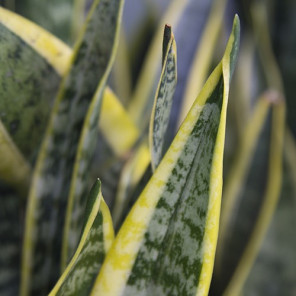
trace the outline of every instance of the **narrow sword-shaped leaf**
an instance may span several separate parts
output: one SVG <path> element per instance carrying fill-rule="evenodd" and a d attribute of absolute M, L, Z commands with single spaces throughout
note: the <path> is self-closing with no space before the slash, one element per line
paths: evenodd
<path fill-rule="evenodd" d="M 174 0 L 170 5 L 160 24 L 158 29 L 152 42 L 150 47 L 141 72 L 130 104 L 128 108 L 128 111 L 136 125 L 142 129 L 146 126 L 147 122 L 142 119 L 147 118 L 146 114 L 151 114 L 146 110 L 151 110 L 153 102 L 154 94 L 158 82 L 157 77 L 158 70 L 160 73 L 160 67 L 159 62 L 161 58 L 161 54 L 159 50 L 159 43 L 160 45 L 163 37 L 163 28 L 166 23 L 169 23 L 173 28 L 178 23 L 188 1 L 184 1 Z"/>
<path fill-rule="evenodd" d="M 180 128 L 172 144 L 130 213 L 125 221 L 107 255 L 91 295 L 207 295 L 211 278 L 217 238 L 222 187 L 222 167 L 227 103 L 230 79 L 233 71 L 238 49 L 239 37 L 239 17 L 235 17 L 233 28 L 223 59 L 212 73 Z"/>
<path fill-rule="evenodd" d="M 75 253 L 59 280 L 49 295 L 88 295 L 91 289 L 95 279 L 99 271 L 106 254 L 107 253 L 114 238 L 114 234 L 111 216 L 108 208 L 104 201 L 101 192 L 101 184 L 99 180 L 97 180 L 90 192 L 87 203 L 84 227 L 79 244 Z"/>
<path fill-rule="evenodd" d="M 177 69 L 176 46 L 173 34 L 171 31 L 171 27 L 166 25 L 164 32 L 163 46 L 164 50 L 163 55 L 163 64 L 160 79 L 156 93 L 150 121 L 150 130 L 149 137 L 150 141 L 151 163 L 153 170 L 155 170 L 159 164 L 164 153 L 163 149 L 166 131 L 168 126 L 173 97 L 177 81 Z"/>
<path fill-rule="evenodd" d="M 0 7 L 0 37 L 1 41 L 0 54 L 0 78 L 1 82 L 0 89 L 0 118 L 7 131 L 16 145 L 27 159 L 32 160 L 37 151 L 47 123 L 52 99 L 56 94 L 60 80 L 57 72 L 48 62 L 45 58 L 37 54 L 35 50 L 21 37 L 17 34 L 19 30 L 14 30 L 13 26 L 19 24 L 17 17 L 13 14 Z M 24 23 L 23 31 L 30 27 Z M 32 32 L 31 37 L 35 36 Z"/>
<path fill-rule="evenodd" d="M 262 242 L 269 225 L 277 204 L 281 189 L 282 181 L 282 169 L 283 147 L 285 124 L 285 102 L 281 99 L 273 105 L 272 115 L 270 149 L 268 169 L 268 178 L 265 190 L 264 191 L 262 205 L 255 223 L 252 233 L 244 250 L 243 254 L 223 295 L 228 296 L 234 296 L 239 294 L 255 260 L 260 248 Z"/>
<path fill-rule="evenodd" d="M 76 152 L 85 117 L 92 98 L 96 90 L 99 80 L 103 85 L 102 81 L 110 70 L 117 37 L 117 29 L 122 9 L 122 1 L 116 0 L 109 1 L 105 0 L 96 0 L 93 5 L 82 33 L 77 43 L 73 54 L 71 68 L 63 80 L 54 107 L 53 112 L 38 159 L 30 192 L 26 218 L 26 226 L 22 262 L 22 296 L 31 293 L 46 293 L 50 287 L 57 279 L 59 267 L 62 235 L 61 227 L 64 223 L 66 204 Z"/>

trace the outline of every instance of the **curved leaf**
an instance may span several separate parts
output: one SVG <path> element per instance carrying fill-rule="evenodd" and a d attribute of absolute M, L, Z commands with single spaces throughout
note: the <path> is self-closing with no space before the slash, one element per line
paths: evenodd
<path fill-rule="evenodd" d="M 114 234 L 111 216 L 108 208 L 103 199 L 101 192 L 101 184 L 98 179 L 92 188 L 88 198 L 86 215 L 85 216 L 84 227 L 79 244 L 75 253 L 59 280 L 49 295 L 88 295 L 101 266 L 106 254 L 107 253 L 114 238 Z"/>
<path fill-rule="evenodd" d="M 56 280 L 58 275 L 62 234 L 60 225 L 64 224 L 66 204 L 76 152 L 85 117 L 90 105 L 95 104 L 91 100 L 99 83 L 97 95 L 101 96 L 103 87 L 106 81 L 114 57 L 114 53 L 117 43 L 117 28 L 121 15 L 122 1 L 116 0 L 111 1 L 103 0 L 95 0 L 81 36 L 76 45 L 72 59 L 72 66 L 62 82 L 54 107 L 53 112 L 38 159 L 30 192 L 26 218 L 26 225 L 22 266 L 22 295 L 26 295 L 31 292 L 39 294 L 45 293 Z"/>
<path fill-rule="evenodd" d="M 12 13 L 0 7 L 0 36 L 1 40 L 0 55 L 0 78 L 1 82 L 0 93 L 0 119 L 14 142 L 27 159 L 32 160 L 37 151 L 47 123 L 52 99 L 56 94 L 60 80 L 57 71 L 48 62 L 45 58 L 37 54 L 34 48 L 18 35 L 21 24 L 23 31 L 28 29 L 31 33 L 30 37 L 34 39 L 38 43 L 36 32 L 30 31 L 31 27 Z"/>
<path fill-rule="evenodd" d="M 219 216 L 222 188 L 222 167 L 224 143 L 226 114 L 229 85 L 237 54 L 239 38 L 239 22 L 236 16 L 231 35 L 223 58 L 211 75 L 187 116 L 169 149 L 122 226 L 104 262 L 91 295 L 207 295 L 211 278 L 218 231 Z"/>

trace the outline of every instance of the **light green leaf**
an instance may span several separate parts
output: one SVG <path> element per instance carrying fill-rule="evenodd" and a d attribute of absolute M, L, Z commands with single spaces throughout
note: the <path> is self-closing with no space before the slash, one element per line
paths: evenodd
<path fill-rule="evenodd" d="M 170 26 L 166 25 L 164 30 L 163 49 L 163 62 L 162 71 L 155 97 L 150 123 L 150 140 L 151 162 L 152 167 L 154 171 L 159 164 L 164 153 L 163 149 L 166 131 L 169 123 L 170 113 L 177 81 L 177 69 L 176 46 L 173 34 Z"/>
<path fill-rule="evenodd" d="M 239 19 L 235 17 L 233 29 L 223 58 L 209 78 L 182 125 L 169 149 L 125 221 L 107 255 L 91 295 L 208 295 L 212 272 L 217 239 L 222 188 L 222 170 L 226 115 L 229 85 L 237 54 L 239 39 Z"/>
<path fill-rule="evenodd" d="M 38 159 L 29 196 L 29 202 L 26 215 L 26 224 L 22 263 L 22 286 L 21 291 L 22 295 L 46 293 L 57 278 L 59 269 L 62 234 L 61 227 L 64 223 L 67 197 L 69 193 L 72 171 L 74 167 L 75 155 L 78 159 L 86 140 L 96 141 L 96 138 L 89 138 L 87 134 L 96 126 L 97 122 L 86 120 L 93 126 L 83 126 L 85 117 L 87 118 L 100 110 L 93 111 L 99 106 L 97 97 L 101 96 L 111 67 L 117 42 L 117 36 L 118 26 L 121 16 L 123 1 L 115 0 L 110 1 L 104 0 L 94 2 L 83 31 L 74 49 L 71 68 L 63 80 L 53 109 L 53 113 L 50 120 Z M 76 169 L 73 174 L 78 174 L 80 169 Z M 87 158 L 91 159 L 91 152 Z M 84 163 L 80 162 L 79 167 Z M 79 149 L 77 154 L 78 142 Z"/>
<path fill-rule="evenodd" d="M 114 234 L 111 216 L 108 207 L 105 203 L 101 193 L 101 184 L 99 180 L 97 180 L 90 192 L 88 199 L 84 224 L 84 227 L 79 244 L 75 253 L 59 280 L 49 295 L 88 295 L 91 289 L 95 279 L 100 269 L 106 254 L 107 253 L 114 238 Z"/>

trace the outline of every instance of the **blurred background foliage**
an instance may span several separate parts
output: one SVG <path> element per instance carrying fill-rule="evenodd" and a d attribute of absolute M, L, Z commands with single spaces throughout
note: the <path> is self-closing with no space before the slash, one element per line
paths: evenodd
<path fill-rule="evenodd" d="M 157 48 L 153 50 L 153 43 L 158 31 L 162 32 L 163 23 L 173 21 L 173 29 L 178 49 L 178 81 L 172 115 L 170 133 L 166 142 L 170 142 L 175 132 L 182 101 L 188 91 L 189 72 L 193 78 L 192 87 L 193 91 L 198 92 L 200 85 L 211 71 L 220 57 L 230 30 L 234 13 L 240 15 L 242 32 L 240 54 L 230 93 L 224 165 L 224 183 L 227 184 L 229 175 L 236 161 L 236 155 L 245 135 L 245 129 L 260 95 L 266 91 L 274 91 L 286 101 L 286 131 L 284 144 L 283 183 L 279 200 L 270 225 L 244 286 L 242 295 L 296 295 L 296 237 L 295 233 L 296 221 L 296 158 L 295 152 L 296 122 L 296 102 L 295 98 L 296 74 L 296 1 L 290 0 L 251 1 L 247 0 L 195 0 L 195 9 L 189 9 L 192 1 L 126 0 L 123 17 L 123 26 L 117 58 L 110 82 L 111 86 L 138 125 L 143 121 L 142 129 L 147 129 L 144 116 L 149 105 L 141 110 L 133 106 L 136 96 L 142 70 L 151 62 L 150 55 L 156 64 L 155 73 L 160 69 L 161 62 L 160 55 L 151 52 L 161 52 L 161 42 L 155 42 Z M 234 220 L 231 231 L 232 241 L 237 243 L 227 245 L 226 254 L 221 257 L 222 269 L 215 268 L 210 295 L 221 295 L 233 274 L 258 215 L 259 211 L 264 205 L 262 189 L 267 180 L 271 114 L 269 110 L 253 154 L 249 170 L 231 213 Z M 42 26 L 67 43 L 72 46 L 91 3 L 87 0 L 10 0 L 0 1 L 1 5 L 15 11 Z M 201 52 L 199 60 L 208 64 L 194 70 L 197 52 Z M 157 78 L 151 82 L 156 89 Z M 148 99 L 154 91 L 147 92 Z M 181 18 L 172 15 L 180 13 Z M 207 44 L 202 52 L 202 44 Z"/>

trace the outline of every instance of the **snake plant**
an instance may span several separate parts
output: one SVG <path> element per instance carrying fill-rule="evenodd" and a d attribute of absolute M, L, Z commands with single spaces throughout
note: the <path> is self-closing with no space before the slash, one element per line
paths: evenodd
<path fill-rule="evenodd" d="M 243 97 L 249 96 L 245 86 L 239 83 L 242 65 L 239 59 L 237 74 L 233 75 L 239 53 L 240 37 L 240 21 L 236 14 L 221 53 L 215 53 L 227 1 L 171 1 L 150 44 L 146 59 L 135 81 L 130 77 L 127 40 L 122 27 L 122 18 L 125 14 L 123 0 L 64 1 L 38 4 L 32 0 L 5 5 L 46 25 L 41 16 L 47 9 L 57 20 L 59 11 L 67 24 L 58 34 L 64 41 L 30 20 L 4 7 L 0 7 L 0 281 L 0 295 L 96 295 L 101 296 L 164 295 L 238 295 L 242 293 L 272 216 L 275 211 L 282 184 L 282 160 L 285 123 L 284 91 L 280 76 L 263 71 L 269 87 L 250 108 Z M 226 142 L 232 130 L 225 127 L 239 116 L 246 121 L 235 124 L 235 132 L 239 140 L 233 159 Z M 263 58 L 270 49 L 270 41 L 257 39 L 256 43 Z M 293 160 L 295 149 L 292 135 L 286 155 Z M 253 22 L 262 21 L 256 14 L 261 8 L 254 5 Z M 236 84 L 230 93 L 232 75 Z M 139 44 L 134 44 L 134 51 L 141 52 Z M 72 47 L 64 43 L 76 39 Z M 68 16 L 72 4 L 73 20 Z M 241 56 L 250 54 L 244 47 Z M 145 41 L 145 35 L 141 34 L 140 42 Z M 276 61 L 272 72 L 277 73 Z"/>

